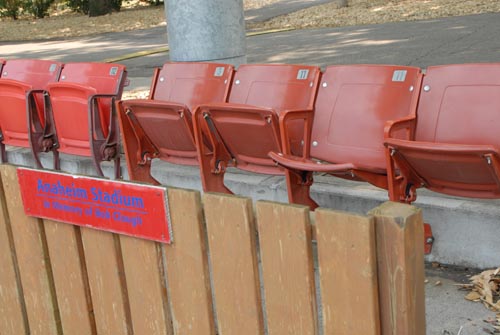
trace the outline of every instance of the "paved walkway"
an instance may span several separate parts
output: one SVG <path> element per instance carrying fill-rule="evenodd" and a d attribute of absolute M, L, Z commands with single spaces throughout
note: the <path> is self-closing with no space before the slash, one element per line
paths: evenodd
<path fill-rule="evenodd" d="M 298 30 L 247 37 L 247 51 L 248 63 L 300 63 L 321 65 L 355 63 L 389 63 L 425 67 L 438 64 L 476 62 L 500 62 L 500 14 L 496 13 L 413 22 L 334 28 Z M 165 27 L 152 29 L 71 39 L 36 42 L 17 42 L 5 43 L 0 46 L 0 58 L 42 58 L 66 61 L 101 61 L 114 57 L 122 58 L 119 62 L 128 67 L 131 86 L 127 89 L 148 88 L 153 69 L 168 60 L 168 52 L 163 51 L 167 43 Z M 457 279 L 448 271 L 438 272 L 431 269 L 428 273 L 427 296 L 427 335 L 471 335 L 486 334 L 482 328 L 489 327 L 482 321 L 494 315 L 479 304 L 465 301 L 463 292 L 458 291 L 454 285 Z M 261 21 L 272 9 L 267 7 L 266 11 L 257 12 L 250 18 L 251 11 L 247 12 L 247 18 Z M 466 235 L 456 232 L 457 243 L 465 246 L 471 243 Z M 147 56 L 129 58 L 121 56 L 144 51 Z M 304 2 L 296 0 L 284 0 L 278 4 L 292 5 Z M 282 10 L 277 4 L 273 15 Z"/>

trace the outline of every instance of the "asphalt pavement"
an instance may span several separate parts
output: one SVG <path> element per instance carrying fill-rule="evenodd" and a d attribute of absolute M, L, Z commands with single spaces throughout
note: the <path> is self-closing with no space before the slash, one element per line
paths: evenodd
<path fill-rule="evenodd" d="M 290 63 L 318 65 L 322 67 L 332 64 L 366 63 L 412 65 L 424 68 L 440 64 L 486 62 L 500 62 L 500 13 L 484 14 L 422 21 L 332 28 L 294 30 L 271 33 L 264 33 L 247 37 L 247 59 L 249 63 Z M 126 65 L 129 72 L 130 85 L 127 90 L 148 88 L 154 68 L 169 60 L 167 35 L 165 26 L 152 29 L 57 40 L 28 42 L 7 42 L 0 45 L 0 58 L 38 58 L 59 60 L 65 62 L 94 61 L 113 61 Z M 480 304 L 466 301 L 464 292 L 458 290 L 456 284 L 467 279 L 468 271 L 442 268 L 427 270 L 428 281 L 426 285 L 427 335 L 474 335 L 489 334 L 485 329 L 492 329 L 483 321 L 495 316 Z M 267 13 L 254 12 L 246 15 L 258 18 Z M 288 0 L 282 4 L 297 2 Z M 275 13 L 284 10 L 278 7 Z"/>

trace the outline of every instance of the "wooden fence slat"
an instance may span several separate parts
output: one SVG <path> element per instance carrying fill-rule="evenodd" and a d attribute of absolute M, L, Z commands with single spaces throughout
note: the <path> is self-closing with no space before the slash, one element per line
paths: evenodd
<path fill-rule="evenodd" d="M 258 201 L 256 208 L 264 287 L 265 287 L 265 302 L 267 318 L 267 323 L 269 334 L 299 334 L 303 335 L 316 333 L 316 309 L 312 249 L 311 234 L 311 227 L 309 223 L 309 210 L 302 206 L 294 206 Z"/>
<path fill-rule="evenodd" d="M 376 335 L 380 334 L 379 308 L 377 278 L 377 266 L 374 219 L 370 217 L 317 208 L 315 224 L 318 252 L 321 297 L 323 316 L 323 328 L 324 334 L 357 334 Z"/>
<path fill-rule="evenodd" d="M 256 244 L 256 233 L 251 199 L 232 196 L 213 194 L 204 194 L 203 200 L 210 254 L 213 286 L 214 290 L 218 329 L 220 334 L 227 334 L 252 335 L 264 333 L 261 303 Z"/>
<path fill-rule="evenodd" d="M 6 200 L 18 262 L 29 324 L 31 334 L 35 335 L 58 334 L 60 331 L 58 323 L 59 318 L 50 276 L 50 265 L 45 257 L 43 229 L 41 220 L 25 215 L 17 174 L 15 166 L 4 164 L 0 166 Z"/>
<path fill-rule="evenodd" d="M 2 185 L 0 188 L 0 276 L 0 334 L 26 334 L 25 323 L 25 319 L 23 316 L 23 310 L 21 298 L 15 271 L 14 256 L 14 251 L 9 238 L 9 220 L 5 200 L 5 196 Z"/>
<path fill-rule="evenodd" d="M 114 235 L 110 233 L 88 228 L 81 227 L 81 232 L 87 268 L 92 301 L 94 308 L 94 315 L 98 334 L 108 334 L 125 335 L 130 334 L 129 322 L 127 312 L 128 307 L 123 292 L 122 282 L 120 276 L 125 275 L 121 272 L 117 252 L 117 248 Z"/>
<path fill-rule="evenodd" d="M 80 257 L 77 238 L 75 230 L 80 228 L 71 225 L 50 220 L 44 220 L 45 230 L 48 248 L 51 260 L 53 274 L 60 312 L 62 328 L 65 334 L 90 334 L 95 333 L 95 326 L 94 321 L 89 309 L 87 279 L 82 268 L 82 261 Z"/>
<path fill-rule="evenodd" d="M 165 284 L 162 281 L 162 257 L 156 242 L 149 241 L 126 236 L 120 236 L 121 246 L 125 273 L 126 275 L 127 289 L 130 305 L 132 324 L 134 334 L 159 334 L 168 335 L 173 334 L 171 326 L 171 321 L 163 307 L 168 306 Z"/>
<path fill-rule="evenodd" d="M 425 335 L 425 291 L 424 283 L 425 279 L 424 264 L 424 230 L 421 210 L 409 205 L 392 202 L 387 202 L 369 212 L 376 219 L 376 230 L 378 262 L 378 273 L 382 335 L 391 334 Z"/>
<path fill-rule="evenodd" d="M 168 289 L 171 306 L 173 327 L 175 334 L 191 334 L 210 335 L 215 334 L 211 296 L 206 241 L 202 222 L 202 210 L 199 192 L 187 190 L 168 188 L 168 194 L 171 220 L 173 231 L 173 244 L 165 247 L 165 254 L 167 267 Z"/>

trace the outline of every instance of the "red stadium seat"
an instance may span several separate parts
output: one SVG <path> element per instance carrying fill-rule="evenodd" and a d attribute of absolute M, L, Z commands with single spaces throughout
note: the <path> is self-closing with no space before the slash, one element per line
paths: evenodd
<path fill-rule="evenodd" d="M 226 102 L 234 70 L 232 65 L 211 63 L 165 63 L 161 69 L 156 69 L 152 81 L 149 99 L 136 99 L 120 101 L 117 105 L 122 133 L 122 141 L 125 150 L 130 180 L 140 181 L 159 184 L 151 175 L 151 160 L 157 158 L 172 163 L 186 165 L 198 165 L 192 122 L 192 110 L 201 103 Z"/>
<path fill-rule="evenodd" d="M 450 195 L 475 198 L 500 198 L 500 93 L 500 62 L 491 64 L 469 64 L 434 66 L 427 69 L 421 90 L 416 118 L 396 121 L 387 129 L 385 143 L 391 154 L 390 168 L 391 172 L 391 197 L 395 200 L 410 202 L 415 200 L 417 188 L 424 187 L 433 191 Z M 409 129 L 415 135 L 408 140 L 394 138 L 393 133 L 399 129 Z"/>
<path fill-rule="evenodd" d="M 38 138 L 38 142 L 43 142 L 43 150 L 34 150 L 35 156 L 41 151 L 53 151 L 55 161 L 55 168 L 59 168 L 59 152 L 74 155 L 92 157 L 96 169 L 99 176 L 104 176 L 99 162 L 107 160 L 114 160 L 115 166 L 115 177 L 120 177 L 119 154 L 119 136 L 115 110 L 115 100 L 120 99 L 126 82 L 127 71 L 123 65 L 102 63 L 69 63 L 64 66 L 59 82 L 49 84 L 47 89 L 50 97 L 50 103 L 47 109 L 47 117 L 45 130 L 42 138 Z"/>
<path fill-rule="evenodd" d="M 284 174 L 283 168 L 277 166 L 268 156 L 269 151 L 281 152 L 283 146 L 298 154 L 302 153 L 302 142 L 307 131 L 303 130 L 310 127 L 310 122 L 303 122 L 304 116 L 299 120 L 292 120 L 304 114 L 312 116 L 315 97 L 320 76 L 320 69 L 314 66 L 298 65 L 241 65 L 236 72 L 231 89 L 228 103 L 206 104 L 200 106 L 195 110 L 194 121 L 195 133 L 201 172 L 202 186 L 205 191 L 232 193 L 224 184 L 224 175 L 227 166 L 231 166 L 248 171 L 269 174 Z M 290 119 L 285 128 L 290 143 L 282 144 L 279 123 L 284 118 Z M 209 142 L 209 146 L 203 144 Z"/>
<path fill-rule="evenodd" d="M 344 66 L 329 66 L 323 74 L 315 106 L 313 125 L 306 150 L 306 154 L 302 156 L 283 154 L 276 150 L 268 155 L 281 166 L 286 168 L 289 202 L 307 205 L 314 209 L 318 205 L 310 196 L 310 187 L 313 182 L 313 172 L 320 172 L 347 179 L 368 182 L 379 187 L 387 189 L 388 185 L 386 165 L 386 151 L 384 147 L 384 126 L 387 121 L 402 118 L 413 114 L 415 109 L 422 77 L 419 69 L 415 67 L 380 65 L 346 65 Z"/>
<path fill-rule="evenodd" d="M 0 127 L 1 131 L 0 142 L 1 157 L 3 162 L 7 161 L 5 145 L 28 148 L 30 147 L 30 143 L 29 139 L 32 134 L 42 134 L 44 125 L 44 98 L 47 86 L 50 83 L 58 80 L 62 67 L 62 63 L 48 60 L 16 59 L 7 61 L 4 65 L 1 61 L 0 66 L 3 64 L 0 80 Z"/>

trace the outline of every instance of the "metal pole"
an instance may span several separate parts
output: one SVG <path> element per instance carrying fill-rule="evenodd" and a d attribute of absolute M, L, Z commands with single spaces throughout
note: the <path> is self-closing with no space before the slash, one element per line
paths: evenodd
<path fill-rule="evenodd" d="M 228 63 L 236 66 L 246 62 L 246 51 L 245 26 L 243 8 L 243 0 L 190 0 L 186 1 L 172 0 L 165 0 L 168 39 L 171 61 L 208 61 Z"/>

